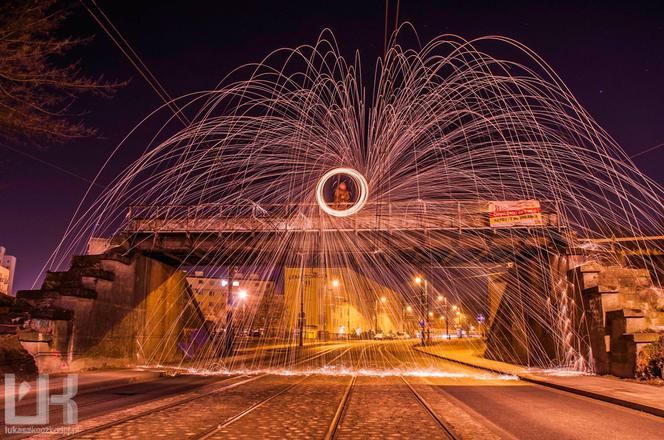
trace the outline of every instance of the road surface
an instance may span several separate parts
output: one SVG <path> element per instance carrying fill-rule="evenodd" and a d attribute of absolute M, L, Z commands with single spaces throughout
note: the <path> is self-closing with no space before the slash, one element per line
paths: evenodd
<path fill-rule="evenodd" d="M 276 346 L 258 351 L 248 350 L 232 360 L 220 363 L 230 371 L 221 375 L 183 374 L 79 395 L 76 399 L 79 407 L 79 423 L 60 434 L 74 434 L 74 438 L 126 439 L 133 438 L 203 438 L 236 439 L 328 438 L 349 439 L 374 438 L 440 438 L 601 439 L 618 438 L 622 440 L 664 438 L 664 419 L 621 407 L 452 363 L 412 350 L 413 341 L 367 341 L 310 346 L 301 349 Z M 51 415 L 51 426 L 58 431 L 62 416 L 56 408 Z M 41 434 L 38 438 L 58 438 Z"/>

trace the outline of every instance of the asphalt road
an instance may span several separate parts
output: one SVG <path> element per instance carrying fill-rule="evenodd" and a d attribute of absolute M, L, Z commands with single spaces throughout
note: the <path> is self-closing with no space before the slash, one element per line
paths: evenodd
<path fill-rule="evenodd" d="M 455 364 L 412 350 L 412 341 L 384 341 L 329 344 L 301 349 L 285 347 L 246 351 L 222 363 L 234 373 L 208 376 L 186 374 L 79 395 L 76 399 L 79 406 L 79 430 L 82 438 L 244 438 L 323 438 L 334 427 L 335 438 L 446 438 L 445 426 L 465 438 L 578 439 L 664 439 L 664 419 L 632 410 Z M 51 421 L 57 424 L 59 414 L 53 413 Z M 255 372 L 246 376 L 247 369 Z"/>

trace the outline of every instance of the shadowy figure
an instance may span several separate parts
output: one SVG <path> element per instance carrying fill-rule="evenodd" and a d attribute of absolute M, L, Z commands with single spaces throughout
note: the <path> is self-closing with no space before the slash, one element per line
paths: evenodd
<path fill-rule="evenodd" d="M 334 195 L 334 202 L 332 207 L 339 210 L 346 209 L 351 203 L 351 194 L 347 187 L 346 182 L 341 182 L 335 190 Z"/>

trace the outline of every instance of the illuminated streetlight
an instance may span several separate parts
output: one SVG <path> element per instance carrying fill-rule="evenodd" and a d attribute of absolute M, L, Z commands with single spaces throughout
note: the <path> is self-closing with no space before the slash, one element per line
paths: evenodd
<path fill-rule="evenodd" d="M 458 308 L 455 304 L 452 308 L 453 310 L 457 310 Z"/>
<path fill-rule="evenodd" d="M 444 297 L 441 295 L 438 296 L 438 301 L 443 301 Z"/>
<path fill-rule="evenodd" d="M 226 287 L 228 285 L 228 281 L 224 279 L 221 280 L 221 285 L 222 287 Z"/>
<path fill-rule="evenodd" d="M 339 280 L 335 279 L 332 282 L 332 286 L 336 288 L 336 287 L 340 287 L 338 286 L 340 285 Z"/>
<path fill-rule="evenodd" d="M 243 300 L 247 298 L 248 296 L 248 292 L 244 289 L 242 289 L 238 291 L 238 297 Z"/>
<path fill-rule="evenodd" d="M 420 304 L 422 316 L 421 321 L 422 329 L 421 333 L 422 337 L 422 346 L 426 345 L 425 340 L 428 339 L 430 340 L 430 331 L 426 323 L 428 317 L 432 317 L 434 313 L 428 312 L 429 308 L 428 289 L 428 281 L 419 275 L 414 278 L 414 283 L 420 287 Z M 426 330 L 426 337 L 425 334 L 425 328 Z"/>
<path fill-rule="evenodd" d="M 406 310 L 409 312 L 412 312 L 412 308 L 411 306 L 407 306 Z"/>
<path fill-rule="evenodd" d="M 387 300 L 386 296 L 382 296 L 381 298 L 380 296 L 380 301 L 376 298 L 375 305 L 375 332 L 377 335 L 378 331 L 378 322 L 379 308 L 379 304 L 382 303 L 384 304 Z"/>

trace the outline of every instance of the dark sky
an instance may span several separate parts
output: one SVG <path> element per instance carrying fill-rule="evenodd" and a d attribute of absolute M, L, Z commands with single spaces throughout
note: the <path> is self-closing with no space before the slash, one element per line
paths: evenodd
<path fill-rule="evenodd" d="M 485 35 L 505 35 L 522 41 L 549 62 L 595 119 L 632 155 L 664 141 L 664 2 L 612 1 L 579 2 L 437 1 L 400 0 L 400 20 L 413 22 L 423 42 L 443 33 L 454 33 L 469 38 Z M 323 27 L 332 28 L 345 55 L 350 56 L 359 48 L 366 67 L 372 66 L 383 47 L 384 0 L 286 1 L 277 2 L 235 1 L 135 1 L 129 2 L 97 0 L 100 6 L 173 96 L 214 87 L 225 74 L 240 64 L 256 61 L 273 49 L 314 42 Z M 18 258 L 16 289 L 29 288 L 52 249 L 56 246 L 88 184 L 82 180 L 0 146 L 0 244 Z M 111 100 L 84 99 L 78 104 L 87 110 L 86 123 L 99 129 L 99 137 L 64 145 L 44 145 L 40 148 L 20 147 L 30 154 L 89 180 L 94 176 L 109 153 L 144 116 L 162 103 L 85 11 L 79 8 L 68 22 L 64 32 L 79 36 L 96 35 L 93 42 L 76 53 L 88 75 L 132 81 Z M 640 168 L 660 183 L 664 183 L 664 147 L 634 159 Z M 141 154 L 150 133 L 134 137 L 123 157 L 126 163 Z M 393 12 L 396 0 L 389 1 Z"/>

